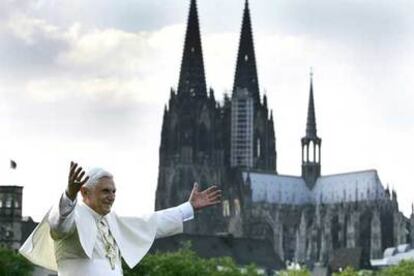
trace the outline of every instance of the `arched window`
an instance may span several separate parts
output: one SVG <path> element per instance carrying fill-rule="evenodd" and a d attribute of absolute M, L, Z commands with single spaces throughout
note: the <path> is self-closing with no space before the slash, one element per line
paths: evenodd
<path fill-rule="evenodd" d="M 5 204 L 6 206 L 4 207 L 8 208 L 11 208 L 12 206 L 12 198 L 10 196 L 6 196 L 6 200 Z"/>
<path fill-rule="evenodd" d="M 304 147 L 304 158 L 305 162 L 308 162 L 309 160 L 309 145 L 306 144 Z"/>
<path fill-rule="evenodd" d="M 315 162 L 320 163 L 320 145 L 318 144 L 316 144 L 316 150 L 315 148 L 316 154 L 316 158 Z"/>
<path fill-rule="evenodd" d="M 239 199 L 235 199 L 234 202 L 234 209 L 235 215 L 240 215 L 240 208 L 241 210 L 240 206 L 240 202 Z"/>
<path fill-rule="evenodd" d="M 310 154 L 308 151 L 309 157 L 308 161 L 309 160 L 311 162 L 315 162 L 314 149 L 315 145 L 314 147 L 314 142 L 312 141 L 310 141 L 309 146 L 309 150 L 311 150 Z"/>
<path fill-rule="evenodd" d="M 223 203 L 223 217 L 229 217 L 230 215 L 230 207 L 229 202 L 228 200 L 224 200 Z"/>

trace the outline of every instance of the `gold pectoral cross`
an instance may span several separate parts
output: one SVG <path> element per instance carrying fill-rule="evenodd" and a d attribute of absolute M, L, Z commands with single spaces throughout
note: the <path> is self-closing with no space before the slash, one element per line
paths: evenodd
<path fill-rule="evenodd" d="M 114 239 L 113 238 L 110 233 L 109 229 L 105 223 L 105 222 L 101 220 L 99 230 L 100 228 L 101 235 L 103 239 L 105 251 L 106 253 L 105 257 L 109 260 L 112 270 L 114 271 L 117 258 L 117 252 Z"/>
<path fill-rule="evenodd" d="M 116 269 L 115 268 L 116 258 L 116 254 L 114 248 L 109 244 L 108 243 L 105 247 L 106 251 L 106 256 L 108 259 L 111 265 L 112 270 Z"/>

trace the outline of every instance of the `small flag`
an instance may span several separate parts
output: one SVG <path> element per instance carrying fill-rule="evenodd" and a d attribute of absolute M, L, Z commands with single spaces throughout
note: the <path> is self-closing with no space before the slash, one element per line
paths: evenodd
<path fill-rule="evenodd" d="M 12 169 L 16 169 L 17 168 L 17 164 L 14 160 L 10 160 L 10 168 Z"/>

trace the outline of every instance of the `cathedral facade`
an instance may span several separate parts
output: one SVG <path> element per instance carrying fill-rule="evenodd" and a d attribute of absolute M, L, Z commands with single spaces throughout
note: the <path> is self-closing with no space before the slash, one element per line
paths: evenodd
<path fill-rule="evenodd" d="M 396 193 L 383 186 L 375 170 L 352 172 L 330 175 L 321 175 L 321 139 L 317 134 L 313 85 L 311 76 L 305 136 L 301 139 L 302 155 L 302 173 L 299 177 L 279 174 L 277 170 L 277 160 L 276 141 L 272 111 L 268 108 L 266 95 L 260 95 L 249 6 L 246 0 L 243 15 L 232 95 L 224 95 L 223 101 L 216 101 L 214 90 L 206 87 L 200 30 L 195 0 L 191 0 L 186 32 L 178 88 L 170 90 L 170 99 L 164 110 L 159 153 L 159 171 L 156 195 L 156 210 L 166 208 L 187 200 L 194 182 L 198 182 L 203 188 L 215 183 L 223 190 L 223 201 L 220 206 L 201 211 L 197 219 L 185 225 L 184 233 L 193 234 L 216 235 L 230 234 L 236 237 L 260 238 L 269 242 L 282 260 L 292 260 L 310 265 L 319 262 L 325 264 L 329 263 L 337 251 L 344 248 L 360 250 L 364 263 L 369 266 L 369 260 L 381 258 L 385 248 L 413 242 L 412 238 L 414 217 L 409 220 L 399 211 Z"/>

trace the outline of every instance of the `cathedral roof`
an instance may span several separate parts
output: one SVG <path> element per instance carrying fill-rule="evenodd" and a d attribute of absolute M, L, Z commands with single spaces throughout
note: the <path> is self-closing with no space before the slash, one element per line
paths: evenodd
<path fill-rule="evenodd" d="M 364 171 L 352 172 L 347 173 L 322 176 L 317 179 L 315 186 L 312 191 L 313 197 L 316 202 L 330 203 L 345 202 L 351 202 L 363 200 L 373 200 L 384 197 L 385 192 L 379 178 L 376 170 L 368 170 Z"/>
<path fill-rule="evenodd" d="M 253 202 L 263 202 L 287 204 L 293 204 L 298 205 L 311 202 L 310 193 L 303 178 L 294 176 L 288 176 L 271 174 L 257 173 L 249 172 L 252 192 L 252 198 Z M 243 177 L 246 179 L 248 173 L 243 173 Z"/>
<path fill-rule="evenodd" d="M 315 187 L 311 190 L 307 187 L 303 178 L 296 176 L 269 174 L 255 172 L 243 173 L 244 181 L 249 174 L 253 202 L 262 202 L 286 204 L 298 205 L 310 203 L 333 203 L 350 202 L 372 200 L 384 198 L 385 192 L 377 173 L 375 170 L 362 171 L 322 176 L 317 179 Z"/>

